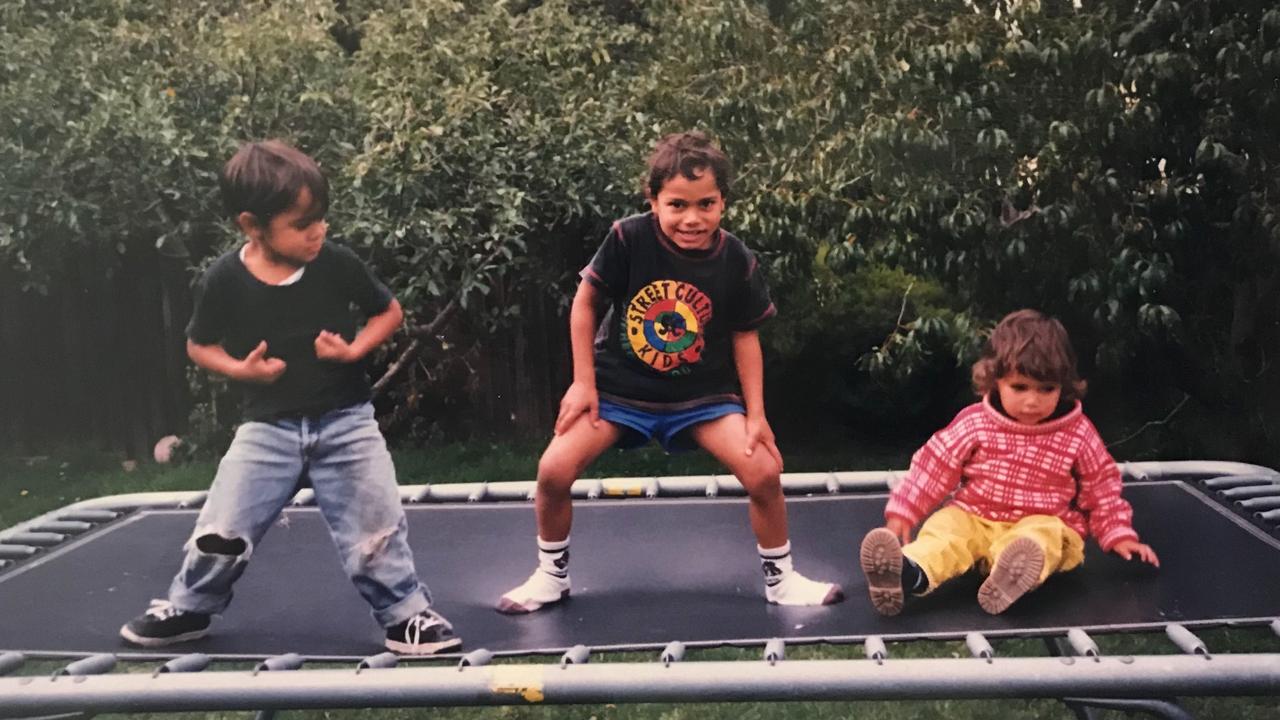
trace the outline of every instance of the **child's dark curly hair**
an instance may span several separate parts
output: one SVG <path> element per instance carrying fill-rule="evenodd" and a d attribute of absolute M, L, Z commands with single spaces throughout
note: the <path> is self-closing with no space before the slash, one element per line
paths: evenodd
<path fill-rule="evenodd" d="M 985 396 L 994 390 L 997 380 L 1015 372 L 1042 382 L 1052 382 L 1061 385 L 1061 401 L 1070 401 L 1083 398 L 1087 383 L 1078 376 L 1076 356 L 1064 326 L 1056 319 L 1033 309 L 1023 309 L 1011 313 L 1004 317 L 992 331 L 981 357 L 972 367 L 972 381 L 975 392 L 980 396 Z"/>
<path fill-rule="evenodd" d="M 703 172 L 709 170 L 714 174 L 718 188 L 723 198 L 727 200 L 732 180 L 732 164 L 726 155 L 712 142 L 711 138 L 701 131 L 689 131 L 665 136 L 656 145 L 649 159 L 645 188 L 647 199 L 654 200 L 667 181 L 679 174 L 692 181 Z"/>

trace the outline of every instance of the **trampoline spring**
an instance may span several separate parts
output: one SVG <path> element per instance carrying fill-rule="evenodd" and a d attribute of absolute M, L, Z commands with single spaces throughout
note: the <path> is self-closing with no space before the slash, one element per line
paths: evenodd
<path fill-rule="evenodd" d="M 15 670 L 24 664 L 26 658 L 23 654 L 16 652 L 6 652 L 0 655 L 0 675 L 5 675 Z"/>
<path fill-rule="evenodd" d="M 208 491 L 202 491 L 193 493 L 191 497 L 179 501 L 174 505 L 178 509 L 192 509 L 202 507 L 208 496 Z"/>
<path fill-rule="evenodd" d="M 472 651 L 463 655 L 459 661 L 458 667 L 459 671 L 466 667 L 471 666 L 478 667 L 490 664 L 494 656 L 492 652 L 486 649 L 481 648 Z"/>
<path fill-rule="evenodd" d="M 290 506 L 301 507 L 313 505 L 315 502 L 315 491 L 310 488 L 304 488 L 296 493 L 290 502 Z"/>
<path fill-rule="evenodd" d="M 661 484 L 657 477 L 653 478 L 650 478 L 644 485 L 643 495 L 648 499 L 653 499 L 659 497 L 661 493 Z"/>
<path fill-rule="evenodd" d="M 773 638 L 766 643 L 764 650 L 764 659 L 768 664 L 773 665 L 785 659 L 785 641 L 779 638 Z"/>
<path fill-rule="evenodd" d="M 597 480 L 593 480 L 588 483 L 586 493 L 586 498 L 592 500 L 599 499 L 602 495 L 604 491 L 603 481 Z"/>
<path fill-rule="evenodd" d="M 419 492 L 412 496 L 411 502 L 416 503 L 422 503 L 429 502 L 431 499 L 433 490 L 431 484 L 425 484 Z"/>
<path fill-rule="evenodd" d="M 1270 627 L 1274 634 L 1280 637 L 1280 618 L 1276 618 L 1271 622 Z"/>
<path fill-rule="evenodd" d="M 10 533 L 4 536 L 4 540 L 15 544 L 28 545 L 38 547 L 51 547 L 59 544 L 65 540 L 66 536 L 62 534 L 46 532 L 28 532 L 20 532 Z"/>
<path fill-rule="evenodd" d="M 708 482 L 704 493 L 706 497 L 711 498 L 718 497 L 720 489 L 718 480 L 713 476 Z"/>
<path fill-rule="evenodd" d="M 1186 654 L 1201 655 L 1207 659 L 1211 657 L 1206 645 L 1195 635 L 1181 624 L 1171 624 L 1165 627 L 1167 637 Z"/>
<path fill-rule="evenodd" d="M 73 521 L 63 521 L 55 520 L 34 525 L 32 529 L 38 532 L 55 533 L 60 533 L 66 535 L 79 534 L 92 529 L 93 525 L 87 522 Z"/>
<path fill-rule="evenodd" d="M 826 481 L 826 492 L 829 494 L 839 494 L 841 490 L 840 483 L 834 472 L 828 474 L 828 477 Z"/>
<path fill-rule="evenodd" d="M 880 664 L 889 657 L 886 646 L 882 638 L 878 636 L 868 636 L 864 643 L 864 647 L 866 656 L 869 660 L 873 660 Z"/>
<path fill-rule="evenodd" d="M 1237 501 L 1237 505 L 1242 508 L 1250 510 L 1255 510 L 1259 515 L 1263 511 L 1275 509 L 1280 509 L 1280 494 L 1272 496 L 1255 498 Z"/>
<path fill-rule="evenodd" d="M 399 657 L 396 653 L 388 651 L 377 655 L 366 657 L 359 662 L 356 667 L 356 674 L 367 669 L 381 669 L 394 668 L 398 665 Z"/>
<path fill-rule="evenodd" d="M 486 481 L 481 483 L 467 496 L 467 501 L 472 503 L 484 501 L 488 494 L 488 483 Z"/>
<path fill-rule="evenodd" d="M 1067 640 L 1077 655 L 1087 657 L 1091 657 L 1100 662 L 1100 652 L 1095 642 L 1090 638 L 1086 632 L 1078 628 L 1071 628 L 1067 634 Z"/>
<path fill-rule="evenodd" d="M 63 521 L 69 521 L 95 523 L 102 523 L 111 521 L 117 518 L 121 513 L 108 510 L 77 510 L 58 515 L 57 519 Z"/>
<path fill-rule="evenodd" d="M 1280 509 L 1274 510 L 1256 513 L 1256 516 L 1260 519 L 1269 522 L 1280 522 Z"/>
<path fill-rule="evenodd" d="M 200 672 L 207 668 L 211 661 L 210 656 L 199 653 L 194 653 L 181 656 L 170 660 L 157 668 L 153 673 L 153 677 L 166 673 Z"/>
<path fill-rule="evenodd" d="M 684 658 L 685 648 L 684 644 L 678 641 L 672 641 L 666 646 L 661 654 L 660 659 L 664 666 L 670 666 L 672 663 L 681 661 Z M 1279 619 L 1276 623 L 1280 623 Z"/>
<path fill-rule="evenodd" d="M 1220 491 L 1221 496 L 1230 499 L 1247 499 L 1280 495 L 1280 484 L 1268 484 L 1234 488 Z"/>
<path fill-rule="evenodd" d="M 585 664 L 589 662 L 590 649 L 584 645 L 578 644 L 566 651 L 562 657 L 560 666 L 562 669 L 571 664 Z"/>
<path fill-rule="evenodd" d="M 1122 474 L 1126 480 L 1142 481 L 1150 479 L 1150 477 L 1146 470 L 1131 463 L 1126 462 L 1119 465 Z"/>
<path fill-rule="evenodd" d="M 117 660 L 113 654 L 97 654 L 71 663 L 64 667 L 54 672 L 53 677 L 68 676 L 76 677 L 81 676 L 103 674 L 113 669 Z"/>
<path fill-rule="evenodd" d="M 25 545 L 20 545 L 4 543 L 0 545 L 0 559 L 24 559 L 38 552 L 38 548 Z"/>
<path fill-rule="evenodd" d="M 305 660 L 302 656 L 296 653 L 289 653 L 271 657 L 258 664 L 253 673 L 255 675 L 265 671 L 280 671 L 297 670 L 304 664 Z"/>
<path fill-rule="evenodd" d="M 1250 475 L 1224 476 L 1207 479 L 1202 482 L 1205 487 L 1216 489 L 1227 489 L 1276 483 L 1278 478 L 1275 474 L 1254 474 Z"/>
<path fill-rule="evenodd" d="M 983 635 L 977 632 L 968 632 L 965 637 L 965 643 L 973 657 L 986 660 L 989 664 L 992 662 L 995 654 L 994 650 L 990 644 Z"/>

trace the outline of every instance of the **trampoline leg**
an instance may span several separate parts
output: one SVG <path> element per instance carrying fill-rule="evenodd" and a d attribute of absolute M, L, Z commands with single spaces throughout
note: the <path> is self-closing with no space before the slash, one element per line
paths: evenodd
<path fill-rule="evenodd" d="M 1168 720 L 1194 720 L 1193 716 L 1175 702 L 1170 700 L 1066 697 L 1060 699 L 1080 720 L 1096 720 L 1099 716 L 1094 712 L 1095 708 L 1147 713 Z M 1058 636 L 1044 639 L 1052 656 L 1059 657 L 1073 654 L 1065 641 Z"/>

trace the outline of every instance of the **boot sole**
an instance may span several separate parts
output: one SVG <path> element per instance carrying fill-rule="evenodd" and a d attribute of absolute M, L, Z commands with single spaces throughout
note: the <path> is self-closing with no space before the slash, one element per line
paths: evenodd
<path fill-rule="evenodd" d="M 1039 578 L 1045 562 L 1044 551 L 1030 538 L 1018 538 L 1009 544 L 1000 554 L 991 573 L 979 588 L 978 601 L 983 610 L 991 614 L 1002 614 L 1016 601 L 1039 584 Z"/>
<path fill-rule="evenodd" d="M 902 575 L 903 557 L 899 538 L 886 528 L 878 528 L 869 532 L 863 539 L 860 549 L 860 565 L 865 576 L 872 606 L 880 614 L 886 616 L 894 616 L 902 611 L 904 603 L 904 593 L 902 587 Z"/>

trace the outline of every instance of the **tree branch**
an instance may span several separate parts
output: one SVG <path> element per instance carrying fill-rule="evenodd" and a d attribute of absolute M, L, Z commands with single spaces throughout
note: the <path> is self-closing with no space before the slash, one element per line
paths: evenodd
<path fill-rule="evenodd" d="M 372 393 L 375 398 L 382 394 L 395 376 L 399 374 L 420 352 L 424 339 L 431 337 L 455 312 L 458 306 L 457 297 L 449 301 L 433 320 L 426 325 L 414 327 L 409 330 L 409 334 L 412 340 L 400 355 L 388 368 L 382 377 L 377 380 L 372 388 Z"/>
<path fill-rule="evenodd" d="M 1155 421 L 1150 421 L 1128 436 L 1120 440 L 1107 444 L 1107 448 L 1112 448 L 1125 443 L 1137 437 L 1151 427 L 1167 425 L 1169 422 L 1182 408 L 1192 397 L 1188 394 L 1184 394 L 1183 398 L 1169 413 L 1166 417 L 1161 420 Z"/>

